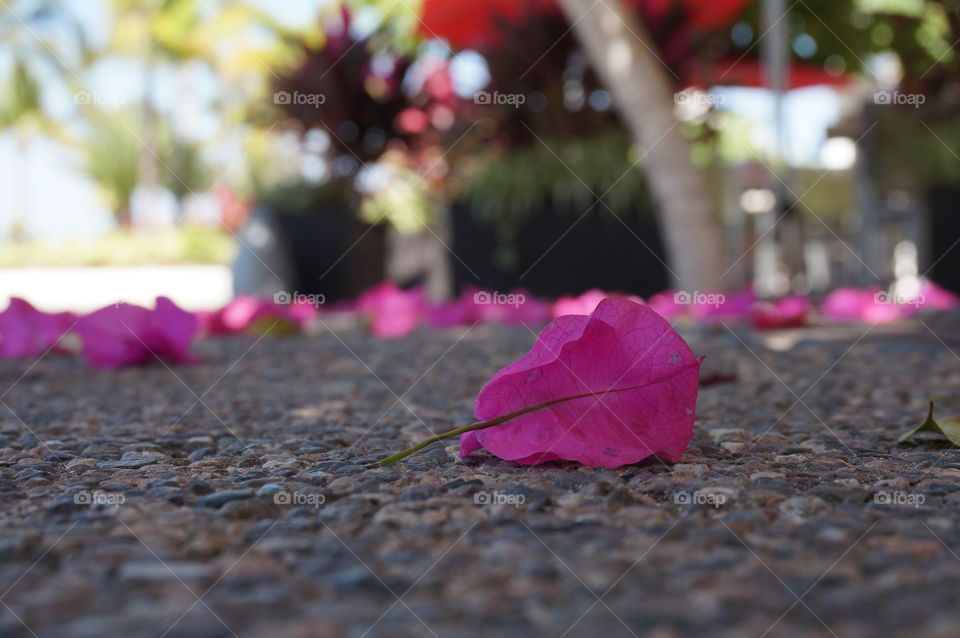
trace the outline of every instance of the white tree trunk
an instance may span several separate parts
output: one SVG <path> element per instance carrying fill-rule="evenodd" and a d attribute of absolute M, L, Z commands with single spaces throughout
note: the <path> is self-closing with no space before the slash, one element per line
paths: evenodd
<path fill-rule="evenodd" d="M 724 271 L 722 236 L 714 212 L 714 203 L 706 176 L 692 165 L 688 143 L 679 130 L 674 113 L 674 90 L 666 69 L 653 52 L 656 48 L 644 25 L 617 0 L 559 0 L 565 13 L 595 70 L 609 91 L 634 140 L 645 152 L 644 168 L 656 202 L 670 266 L 676 274 L 678 288 L 689 291 L 701 291 L 722 288 L 721 278 Z"/>

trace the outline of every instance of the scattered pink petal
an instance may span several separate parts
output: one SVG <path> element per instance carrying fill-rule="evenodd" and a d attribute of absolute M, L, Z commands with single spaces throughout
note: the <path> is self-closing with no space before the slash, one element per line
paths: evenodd
<path fill-rule="evenodd" d="M 825 318 L 835 321 L 845 322 L 850 321 L 860 321 L 870 323 L 888 323 L 909 317 L 917 312 L 917 304 L 902 304 L 894 303 L 887 293 L 883 292 L 878 288 L 863 289 L 850 287 L 835 290 L 824 299 L 821 308 L 821 312 Z"/>
<path fill-rule="evenodd" d="M 485 291 L 466 285 L 457 299 L 431 305 L 427 310 L 428 324 L 432 327 L 443 328 L 481 323 L 501 323 L 534 326 L 547 323 L 551 317 L 551 304 L 545 300 L 535 297 L 525 290 L 519 288 L 507 293 Z"/>
<path fill-rule="evenodd" d="M 835 321 L 857 321 L 861 319 L 864 307 L 872 302 L 873 292 L 853 287 L 848 287 L 835 290 L 824 299 L 821 306 L 821 312 L 825 318 Z"/>
<path fill-rule="evenodd" d="M 472 308 L 467 304 L 464 303 L 462 298 L 442 302 L 430 305 L 426 312 L 428 325 L 434 328 L 449 328 L 459 326 L 468 325 L 472 323 L 471 312 Z"/>
<path fill-rule="evenodd" d="M 496 456 L 526 465 L 559 459 L 574 460 L 586 465 L 614 468 L 658 454 L 672 461 L 679 461 L 693 433 L 699 363 L 685 342 L 663 317 L 642 304 L 622 298 L 604 299 L 590 315 L 561 316 L 545 328 L 529 354 L 497 373 L 479 393 L 475 408 L 476 418 L 485 421 L 549 403 L 497 426 L 465 433 L 460 440 L 462 457 L 482 447 Z"/>
<path fill-rule="evenodd" d="M 235 298 L 225 307 L 215 313 L 204 313 L 200 315 L 201 333 L 208 335 L 225 335 L 264 331 L 273 327 L 272 332 L 298 332 L 318 314 L 316 305 L 304 303 L 278 304 L 271 300 L 262 299 L 248 295 L 240 295 Z M 278 323 L 282 326 L 278 331 L 275 327 Z"/>
<path fill-rule="evenodd" d="M 171 300 L 162 297 L 157 300 L 157 308 L 153 311 L 139 306 L 123 303 L 105 307 L 81 318 L 74 329 L 82 340 L 82 353 L 90 365 L 98 368 L 111 369 L 148 363 L 156 357 L 174 363 L 192 363 L 198 361 L 189 351 L 198 330 L 198 320 L 191 314 L 177 307 Z"/>
<path fill-rule="evenodd" d="M 755 303 L 751 310 L 751 317 L 754 327 L 760 330 L 801 327 L 806 325 L 810 307 L 810 303 L 807 297 L 800 295 L 795 295 L 772 301 L 760 300 Z"/>
<path fill-rule="evenodd" d="M 956 308 L 960 303 L 960 297 L 953 293 L 928 280 L 924 280 L 918 297 L 922 308 L 930 310 L 950 310 Z"/>
<path fill-rule="evenodd" d="M 888 301 L 883 301 L 877 298 L 877 293 L 867 290 L 868 294 L 864 298 L 860 319 L 865 322 L 870 323 L 886 323 L 896 321 L 910 316 L 917 313 L 917 307 L 914 305 L 904 305 L 898 304 Z"/>
<path fill-rule="evenodd" d="M 167 297 L 157 297 L 156 306 L 150 318 L 150 330 L 142 337 L 150 350 L 167 360 L 179 363 L 196 363 L 200 359 L 190 354 L 190 350 L 199 329 L 199 320 L 193 313 L 183 310 Z"/>
<path fill-rule="evenodd" d="M 11 298 L 9 305 L 0 315 L 0 358 L 17 358 L 36 357 L 55 347 L 62 336 L 75 322 L 75 317 L 70 313 L 47 313 L 37 310 L 28 301 L 18 298 Z"/>
<path fill-rule="evenodd" d="M 209 317 L 204 332 L 211 335 L 234 334 L 244 331 L 252 322 L 263 302 L 252 296 L 242 295 L 236 297 L 226 306 Z"/>
<path fill-rule="evenodd" d="M 547 301 L 532 296 L 521 289 L 512 294 L 524 295 L 524 301 L 513 308 L 513 310 L 507 318 L 507 323 L 521 323 L 529 326 L 545 324 L 551 320 L 552 316 L 552 305 Z"/>
<path fill-rule="evenodd" d="M 317 304 L 299 301 L 295 301 L 287 306 L 287 315 L 300 329 L 312 321 L 320 314 Z"/>
<path fill-rule="evenodd" d="M 610 296 L 612 296 L 597 289 L 593 289 L 575 297 L 567 296 L 561 297 L 554 302 L 552 310 L 552 315 L 554 318 L 567 315 L 588 315 L 593 312 L 602 300 Z"/>
<path fill-rule="evenodd" d="M 382 338 L 395 338 L 405 336 L 413 332 L 426 312 L 423 289 L 419 287 L 406 291 L 399 288 L 392 282 L 388 281 L 378 285 L 362 294 L 357 303 L 357 311 L 370 318 L 370 330 L 373 335 Z"/>
<path fill-rule="evenodd" d="M 74 330 L 82 339 L 82 353 L 89 364 L 98 368 L 108 369 L 145 364 L 153 357 L 142 338 L 149 332 L 151 323 L 151 312 L 146 308 L 124 303 L 120 303 L 102 308 L 81 318 Z"/>
<path fill-rule="evenodd" d="M 471 322 L 521 324 L 542 324 L 548 322 L 551 317 L 551 304 L 536 298 L 523 289 L 516 289 L 507 293 L 484 291 L 468 287 L 461 296 L 461 302 L 470 308 Z"/>
<path fill-rule="evenodd" d="M 690 295 L 691 302 L 690 311 L 692 316 L 696 319 L 703 321 L 712 321 L 745 319 L 750 317 L 751 309 L 757 298 L 752 291 L 747 290 L 737 293 L 724 293 L 720 292 L 696 293 Z"/>
<path fill-rule="evenodd" d="M 690 311 L 688 305 L 677 302 L 675 291 L 668 290 L 657 294 L 650 298 L 647 302 L 649 307 L 666 319 L 670 320 L 685 315 Z"/>

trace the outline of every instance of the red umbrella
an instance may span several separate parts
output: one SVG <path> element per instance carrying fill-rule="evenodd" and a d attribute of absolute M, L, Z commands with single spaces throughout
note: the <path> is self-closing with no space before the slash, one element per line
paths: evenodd
<path fill-rule="evenodd" d="M 705 68 L 701 66 L 689 69 L 684 75 L 684 85 L 700 87 L 725 86 L 765 87 L 767 83 L 763 67 L 758 59 L 744 59 L 737 61 L 733 60 L 719 61 Z M 818 85 L 837 86 L 846 86 L 851 79 L 848 73 L 830 74 L 822 66 L 794 61 L 790 66 L 788 90 Z"/>
<path fill-rule="evenodd" d="M 420 31 L 423 36 L 446 38 L 454 48 L 487 48 L 501 44 L 502 32 L 499 27 L 546 15 L 555 15 L 560 11 L 555 0 L 423 0 Z M 656 35 L 673 12 L 679 12 L 686 20 L 679 33 L 674 33 L 669 39 L 664 55 L 679 60 L 686 58 L 690 32 L 720 30 L 733 23 L 751 0 L 626 0 L 627 6 L 640 12 L 649 29 Z M 766 85 L 761 65 L 757 59 L 744 59 L 737 61 L 723 60 L 707 64 L 699 60 L 684 71 L 684 84 L 699 86 L 738 86 L 761 87 Z M 791 65 L 790 89 L 816 85 L 842 86 L 849 82 L 849 74 L 831 75 L 820 66 L 798 62 Z"/>
<path fill-rule="evenodd" d="M 423 0 L 419 30 L 422 36 L 446 38 L 454 48 L 481 48 L 499 44 L 500 36 L 498 26 L 505 23 L 510 24 L 540 11 L 556 9 L 553 0 Z"/>
<path fill-rule="evenodd" d="M 423 0 L 420 30 L 421 35 L 445 38 L 456 48 L 481 48 L 499 43 L 498 24 L 512 23 L 525 18 L 559 10 L 555 0 Z M 641 12 L 653 29 L 674 10 L 682 11 L 693 28 L 703 30 L 710 30 L 724 27 L 731 23 L 751 0 L 627 0 L 627 5 Z"/>

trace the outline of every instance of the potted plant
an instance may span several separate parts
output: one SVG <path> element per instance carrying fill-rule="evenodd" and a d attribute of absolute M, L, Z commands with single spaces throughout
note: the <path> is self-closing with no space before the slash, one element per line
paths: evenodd
<path fill-rule="evenodd" d="M 287 258 L 274 260 L 289 288 L 308 294 L 324 294 L 329 301 L 352 296 L 384 278 L 384 229 L 379 220 L 360 217 L 361 197 L 357 189 L 358 178 L 403 136 L 392 127 L 399 113 L 409 105 L 399 85 L 411 60 L 392 49 L 389 34 L 383 29 L 358 37 L 351 29 L 351 15 L 345 8 L 323 15 L 323 36 L 318 44 L 305 38 L 296 42 L 298 63 L 276 75 L 270 102 L 253 117 L 262 121 L 280 117 L 283 131 L 294 134 L 301 142 L 300 152 L 287 176 L 266 180 L 254 174 L 256 212 L 251 221 L 280 246 Z M 260 163 L 268 174 L 273 167 Z"/>
<path fill-rule="evenodd" d="M 639 294 L 653 294 L 668 286 L 663 245 L 637 154 L 622 131 L 610 99 L 589 66 L 560 13 L 547 13 L 534 21 L 504 22 L 496 26 L 503 34 L 481 49 L 492 77 L 488 85 L 458 105 L 458 124 L 449 134 L 455 140 L 469 129 L 469 136 L 459 142 L 453 155 L 449 187 L 454 279 L 457 288 L 467 285 L 499 290 L 523 287 L 538 295 L 578 294 L 595 287 Z"/>

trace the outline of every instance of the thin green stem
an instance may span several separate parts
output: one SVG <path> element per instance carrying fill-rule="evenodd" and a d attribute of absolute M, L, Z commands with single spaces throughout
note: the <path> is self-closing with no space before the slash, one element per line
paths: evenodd
<path fill-rule="evenodd" d="M 593 397 L 601 397 L 607 394 L 636 390 L 663 382 L 667 379 L 659 379 L 659 380 L 640 385 L 586 393 L 555 399 L 528 407 L 518 411 L 490 420 L 459 427 L 428 438 L 413 446 L 380 461 L 380 467 L 389 466 L 423 449 L 433 443 L 471 431 L 495 426 L 535 411 L 547 408 L 561 403 L 578 399 Z M 678 371 L 673 375 L 678 374 L 689 367 L 699 366 L 699 361 L 692 366 L 688 366 Z"/>

